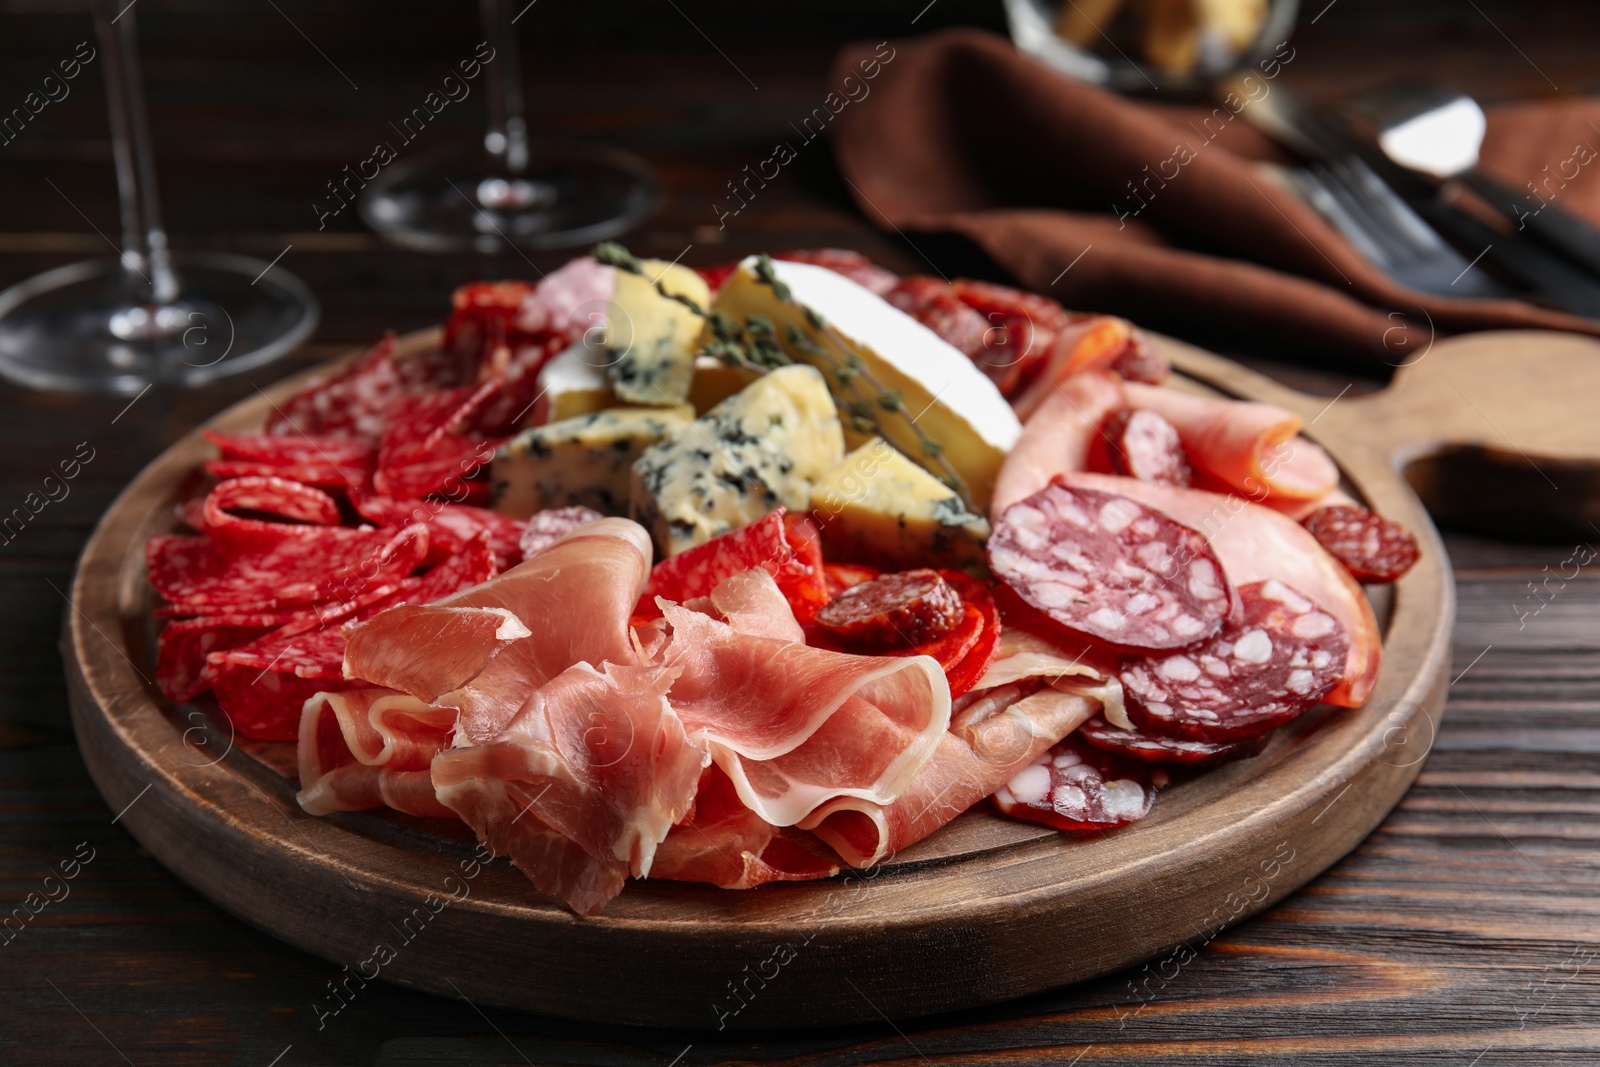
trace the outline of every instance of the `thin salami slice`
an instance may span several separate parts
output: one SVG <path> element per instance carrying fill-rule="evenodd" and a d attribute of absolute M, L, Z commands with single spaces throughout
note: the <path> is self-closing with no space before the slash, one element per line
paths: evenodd
<path fill-rule="evenodd" d="M 1024 600 L 1064 627 L 1114 645 L 1149 650 L 1180 648 L 1218 633 L 1234 602 L 1221 565 L 1201 534 L 1129 498 L 1107 492 L 1068 486 L 1059 478 L 1037 493 L 1011 506 L 1003 514 L 988 544 L 991 569 Z"/>
<path fill-rule="evenodd" d="M 877 578 L 882 573 L 877 569 L 869 566 L 852 564 L 825 563 L 824 571 L 829 599 L 835 598 L 846 589 L 863 582 Z"/>
<path fill-rule="evenodd" d="M 302 708 L 306 700 L 320 691 L 338 691 L 365 686 L 362 682 L 323 678 L 301 678 L 291 673 L 235 667 L 220 670 L 214 689 L 217 701 L 239 735 L 257 740 L 294 741 L 298 737 Z"/>
<path fill-rule="evenodd" d="M 969 612 L 976 610 L 982 618 L 982 628 L 977 639 L 959 661 L 945 668 L 952 697 L 959 697 L 971 691 L 987 672 L 997 656 L 1002 627 L 998 606 L 987 585 L 962 573 L 947 570 L 940 572 L 960 594 Z"/>
<path fill-rule="evenodd" d="M 921 644 L 953 631 L 965 617 L 965 607 L 960 594 L 935 570 L 923 569 L 890 574 L 850 587 L 818 612 L 816 622 L 840 638 L 873 649 L 903 648 Z"/>
<path fill-rule="evenodd" d="M 1348 649 L 1348 639 L 1336 619 L 1281 582 L 1271 580 L 1240 587 L 1241 615 L 1220 633 L 1199 646 L 1158 656 L 1128 657 L 1120 673 L 1128 712 L 1135 724 L 1155 733 L 1213 743 L 1224 743 L 1261 734 L 1311 708 L 1342 676 Z"/>
<path fill-rule="evenodd" d="M 1112 413 L 1101 427 L 1101 432 L 1108 446 L 1113 473 L 1153 483 L 1185 487 L 1191 486 L 1192 472 L 1177 431 L 1164 417 L 1153 411 L 1124 408 Z"/>
<path fill-rule="evenodd" d="M 1210 766 L 1259 754 L 1269 735 L 1264 733 L 1252 738 L 1217 743 L 1163 736 L 1138 730 L 1125 730 L 1110 723 L 1100 714 L 1078 727 L 1078 735 L 1095 748 L 1120 756 L 1161 764 L 1197 766 Z"/>
<path fill-rule="evenodd" d="M 600 512 L 583 506 L 570 506 L 537 512 L 527 521 L 521 537 L 519 549 L 522 557 L 526 558 L 548 547 L 569 533 L 604 517 Z"/>
<path fill-rule="evenodd" d="M 1097 749 L 1071 734 L 1021 771 L 993 795 L 996 806 L 1007 815 L 1068 830 L 1103 830 L 1131 823 L 1147 815 L 1159 790 L 1171 781 L 1166 771 L 1147 762 L 1125 759 Z"/>
<path fill-rule="evenodd" d="M 453 556 L 478 536 L 486 534 L 499 568 L 503 570 L 521 561 L 523 552 L 520 546 L 527 525 L 525 521 L 483 508 L 428 499 L 399 500 L 381 495 L 352 493 L 351 500 L 358 513 L 365 519 L 384 527 L 399 528 L 415 523 L 427 526 L 430 536 L 430 550 L 427 562 L 436 565 Z"/>
<path fill-rule="evenodd" d="M 426 528 L 415 526 L 399 531 L 366 529 L 320 528 L 317 536 L 283 541 L 263 551 L 236 555 L 204 537 L 168 536 L 153 537 L 146 545 L 146 562 L 150 584 L 167 600 L 196 614 L 245 613 L 279 610 L 331 599 L 347 600 L 408 575 L 426 557 L 428 540 Z"/>
<path fill-rule="evenodd" d="M 248 643 L 277 628 L 281 623 L 271 616 L 204 616 L 198 618 L 173 621 L 163 628 L 158 638 L 158 653 L 155 679 L 164 694 L 175 703 L 187 702 L 213 688 L 217 670 L 206 661 L 210 653 L 225 651 Z"/>
<path fill-rule="evenodd" d="M 337 527 L 342 519 L 338 503 L 324 491 L 279 477 L 249 477 L 223 481 L 213 488 L 205 499 L 201 516 L 204 531 L 219 545 L 242 551 L 257 548 L 268 548 L 284 540 L 323 536 L 326 527 Z M 275 517 L 273 519 L 249 517 L 253 514 Z"/>
<path fill-rule="evenodd" d="M 492 460 L 499 441 L 470 434 L 469 428 L 478 411 L 502 389 L 501 379 L 492 379 L 477 386 L 446 390 L 406 401 L 387 424 L 381 437 L 373 484 L 377 491 L 397 499 L 413 499 L 436 493 L 455 493 L 461 482 Z"/>
<path fill-rule="evenodd" d="M 394 358 L 395 334 L 387 334 L 364 355 L 326 378 L 313 383 L 275 409 L 266 427 L 268 434 L 287 436 L 345 436 L 377 441 L 394 409 L 415 388 L 399 373 Z"/>
<path fill-rule="evenodd" d="M 323 463 L 341 466 L 371 467 L 375 460 L 375 450 L 369 442 L 356 438 L 333 435 L 312 436 L 301 434 L 281 435 L 263 434 L 228 434 L 208 429 L 204 434 L 205 438 L 217 446 L 222 459 L 282 466 Z"/>
<path fill-rule="evenodd" d="M 990 324 L 982 314 L 962 301 L 953 288 L 944 280 L 928 276 L 913 275 L 903 278 L 884 297 L 892 305 L 916 319 L 954 347 L 975 361 L 983 355 Z"/>
<path fill-rule="evenodd" d="M 1358 581 L 1373 583 L 1393 582 L 1407 572 L 1418 560 L 1420 553 L 1415 537 L 1402 526 L 1375 513 L 1353 505 L 1336 505 L 1316 509 L 1301 523 L 1333 557 L 1344 565 Z"/>
<path fill-rule="evenodd" d="M 223 458 L 206 461 L 204 465 L 205 472 L 223 480 L 246 477 L 280 477 L 318 488 L 330 490 L 359 489 L 369 485 L 372 477 L 372 467 L 323 463 L 276 464 Z"/>

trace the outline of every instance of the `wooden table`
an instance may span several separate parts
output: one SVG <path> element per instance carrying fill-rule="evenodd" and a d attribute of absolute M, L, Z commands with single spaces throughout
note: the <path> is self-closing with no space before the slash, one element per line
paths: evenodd
<path fill-rule="evenodd" d="M 8 513 L 74 452 L 94 458 L 0 553 L 0 915 L 37 893 L 60 896 L 0 943 L 0 1046 L 6 1063 L 257 1064 L 871 1062 L 1261 1064 L 1539 1064 L 1600 1061 L 1596 814 L 1600 809 L 1600 584 L 1590 573 L 1537 586 L 1574 554 L 1573 544 L 1515 545 L 1450 534 L 1460 593 L 1454 682 L 1431 757 L 1406 800 L 1354 854 L 1267 914 L 1222 934 L 1176 975 L 1135 971 L 974 1013 L 829 1031 L 750 1035 L 603 1028 L 494 1011 L 374 984 L 320 1028 L 311 1007 L 339 972 L 224 915 L 158 866 L 121 830 L 87 778 L 68 726 L 56 637 L 74 556 L 103 509 L 140 466 L 197 421 L 270 379 L 374 337 L 439 321 L 452 286 L 476 277 L 529 276 L 562 258 L 428 256 L 389 250 L 346 213 L 319 233 L 311 205 L 323 186 L 476 41 L 468 5 L 212 3 L 203 8 L 146 0 L 139 7 L 169 225 L 177 245 L 283 258 L 321 297 L 324 317 L 313 344 L 266 372 L 198 392 L 109 401 L 42 396 L 0 386 L 0 512 Z M 668 191 L 664 210 L 628 242 L 636 251 L 708 264 L 761 248 L 845 244 L 905 270 L 919 270 L 918 252 L 871 229 L 847 202 L 824 145 L 813 146 L 722 232 L 710 205 L 743 165 L 762 159 L 789 119 L 819 100 L 832 47 L 845 38 L 905 35 L 918 4 L 818 5 L 783 17 L 701 2 L 588 6 L 554 0 L 529 14 L 528 81 L 536 122 L 634 147 L 657 165 Z M 1383 70 L 1434 70 L 1488 97 L 1592 89 L 1597 19 L 1579 6 L 1431 3 L 1394 16 L 1375 0 L 1311 0 L 1286 78 L 1309 95 L 1360 86 Z M 118 228 L 97 73 L 0 151 L 0 285 L 107 249 Z M 82 14 L 32 4 L 0 33 L 0 105 L 9 106 L 90 31 Z M 913 29 L 962 21 L 999 25 L 994 4 L 941 0 Z M 1253 361 L 1302 387 L 1337 394 L 1351 377 Z M 477 114 L 465 106 L 443 114 L 429 138 L 471 140 Z M 917 239 L 947 269 L 969 269 L 940 241 Z M 76 878 L 46 883 L 66 863 Z"/>

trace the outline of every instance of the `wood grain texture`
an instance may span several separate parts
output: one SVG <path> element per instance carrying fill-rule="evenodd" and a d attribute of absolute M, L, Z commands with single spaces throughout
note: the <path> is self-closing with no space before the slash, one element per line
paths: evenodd
<path fill-rule="evenodd" d="M 1593 568 L 1537 597 L 1533 589 L 1594 535 L 1516 529 L 1520 543 L 1446 530 L 1459 593 L 1448 709 L 1422 773 L 1396 810 L 1352 853 L 1284 902 L 1222 934 L 1165 983 L 1140 968 L 993 1007 L 929 1019 L 757 1036 L 570 1023 L 373 984 L 321 1027 L 313 1010 L 341 970 L 255 930 L 197 896 L 125 833 L 88 778 L 70 731 L 56 634 L 74 561 L 101 512 L 145 463 L 203 419 L 274 378 L 370 340 L 382 328 L 414 329 L 440 319 L 449 287 L 479 277 L 537 276 L 522 260 L 398 255 L 342 218 L 317 233 L 309 203 L 333 171 L 370 151 L 372 133 L 472 42 L 470 15 L 418 3 L 276 4 L 363 87 L 352 93 L 271 6 L 227 0 L 200 6 L 140 0 L 152 111 L 170 230 L 179 245 L 284 257 L 324 301 L 318 344 L 259 376 L 175 397 L 153 392 L 135 404 L 29 395 L 0 385 L 0 506 L 13 507 L 85 439 L 99 452 L 60 499 L 0 551 L 0 916 L 11 914 L 82 841 L 97 851 L 70 888 L 0 948 L 0 1062 L 182 1064 L 523 1064 L 1042 1063 L 1348 1067 L 1593 1064 L 1600 1046 L 1594 813 L 1600 806 L 1600 590 Z M 661 170 L 670 192 L 664 213 L 626 241 L 639 253 L 706 264 L 761 249 L 824 243 L 855 247 L 901 271 L 981 270 L 930 235 L 883 236 L 855 212 L 819 144 L 721 232 L 708 206 L 724 186 L 820 99 L 834 41 L 905 34 L 910 11 L 882 2 L 815 11 L 678 4 L 761 84 L 754 92 L 670 6 L 650 4 L 647 28 L 616 37 L 640 6 L 538 4 L 526 18 L 528 92 L 563 129 L 642 150 Z M 1384 70 L 1442 77 L 1487 99 L 1600 88 L 1592 59 L 1600 10 L 1578 3 L 1341 0 L 1307 5 L 1284 83 L 1313 98 L 1367 87 Z M 89 223 L 117 232 L 103 109 L 92 72 L 26 136 L 0 149 L 0 283 L 107 250 Z M 0 90 L 12 104 L 88 31 L 78 5 L 5 5 Z M 1291 338 L 1243 353 L 1254 366 L 1305 391 L 1351 399 L 1380 382 L 1298 365 Z M 939 0 L 915 28 L 972 18 L 998 25 L 999 6 Z M 442 115 L 440 139 L 473 137 L 475 115 Z"/>

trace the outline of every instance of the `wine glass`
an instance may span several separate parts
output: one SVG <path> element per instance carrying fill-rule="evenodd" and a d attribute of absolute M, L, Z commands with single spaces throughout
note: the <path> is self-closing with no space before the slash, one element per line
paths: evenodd
<path fill-rule="evenodd" d="M 430 153 L 387 166 L 362 191 L 358 205 L 362 217 L 376 231 L 399 245 L 424 251 L 501 251 L 508 248 L 551 249 L 589 245 L 629 230 L 653 212 L 660 199 L 659 189 L 649 165 L 633 154 L 598 145 L 529 138 L 524 118 L 516 27 L 509 0 L 479 0 L 485 37 L 495 52 L 485 64 L 488 124 L 481 148 Z"/>
<path fill-rule="evenodd" d="M 135 394 L 156 383 L 190 387 L 255 367 L 290 351 L 310 334 L 318 318 L 317 303 L 303 283 L 282 268 L 241 255 L 172 252 L 162 224 L 136 46 L 136 13 L 126 0 L 90 0 L 103 58 L 123 230 L 120 258 L 76 263 L 31 277 L 0 293 L 0 374 L 29 387 L 63 391 Z"/>

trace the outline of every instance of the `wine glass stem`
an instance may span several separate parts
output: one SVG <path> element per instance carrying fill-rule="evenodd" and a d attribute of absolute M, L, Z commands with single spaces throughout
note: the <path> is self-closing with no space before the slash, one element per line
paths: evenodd
<path fill-rule="evenodd" d="M 124 238 L 120 258 L 131 288 L 144 303 L 159 305 L 175 302 L 180 285 L 171 264 L 166 234 L 162 225 L 153 154 L 142 89 L 133 5 L 124 0 L 92 0 L 94 20 L 102 50 Z"/>
<path fill-rule="evenodd" d="M 487 65 L 487 97 L 488 125 L 484 147 L 507 177 L 520 176 L 526 168 L 528 160 L 527 132 L 524 117 L 517 35 L 509 0 L 480 0 L 483 29 L 488 42 L 494 50 L 494 57 Z"/>

